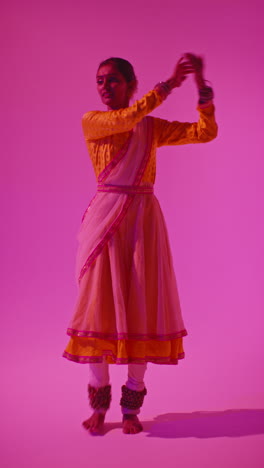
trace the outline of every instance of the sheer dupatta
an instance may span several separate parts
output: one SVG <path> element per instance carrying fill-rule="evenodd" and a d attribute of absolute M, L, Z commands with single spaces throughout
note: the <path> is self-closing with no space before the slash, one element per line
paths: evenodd
<path fill-rule="evenodd" d="M 131 132 L 129 139 L 117 155 L 105 168 L 100 174 L 98 180 L 99 187 L 104 187 L 104 191 L 98 191 L 88 207 L 84 216 L 80 231 L 78 235 L 79 246 L 77 254 L 76 271 L 77 280 L 80 282 L 88 268 L 91 266 L 106 244 L 113 236 L 125 215 L 133 199 L 133 192 L 137 194 L 137 187 L 140 191 L 141 180 L 148 161 L 150 156 L 152 137 L 152 118 L 145 117 Z M 119 188 L 117 192 L 112 191 L 115 187 Z"/>

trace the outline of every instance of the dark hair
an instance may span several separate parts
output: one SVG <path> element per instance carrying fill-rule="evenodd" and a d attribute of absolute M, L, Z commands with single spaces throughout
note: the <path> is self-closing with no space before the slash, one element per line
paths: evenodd
<path fill-rule="evenodd" d="M 137 89 L 138 81 L 135 74 L 133 67 L 130 62 L 124 59 L 116 57 L 112 57 L 102 61 L 99 65 L 98 70 L 103 66 L 110 64 L 113 64 L 121 74 L 122 74 L 128 84 L 129 83 L 134 82 L 133 94 Z"/>

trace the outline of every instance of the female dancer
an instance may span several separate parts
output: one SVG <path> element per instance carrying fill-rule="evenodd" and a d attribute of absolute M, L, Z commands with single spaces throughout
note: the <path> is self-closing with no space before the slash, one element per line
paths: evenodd
<path fill-rule="evenodd" d="M 83 424 L 93 434 L 102 433 L 106 411 L 110 407 L 111 393 L 108 369 L 109 363 L 128 364 L 128 380 L 122 387 L 121 405 L 123 416 L 123 432 L 133 434 L 142 431 L 142 426 L 138 417 L 146 392 L 144 377 L 148 361 L 159 364 L 175 364 L 184 357 L 182 339 L 187 334 L 183 322 L 166 228 L 159 204 L 153 193 L 156 164 L 156 148 L 165 145 L 208 142 L 217 136 L 217 127 L 214 116 L 213 90 L 204 83 L 202 58 L 186 53 L 178 62 L 171 77 L 167 81 L 159 83 L 141 99 L 129 107 L 129 102 L 137 87 L 137 81 L 132 65 L 124 59 L 111 58 L 101 63 L 96 76 L 98 92 L 108 111 L 93 111 L 85 114 L 82 121 L 85 138 L 98 183 L 97 192 L 85 213 L 79 234 L 79 247 L 77 257 L 77 273 L 79 284 L 79 294 L 74 315 L 67 332 L 71 337 L 64 354 L 67 359 L 81 363 L 90 363 L 90 378 L 88 389 L 90 404 L 94 412 Z M 174 88 L 179 87 L 190 73 L 194 73 L 199 95 L 199 119 L 197 123 L 169 122 L 147 115 L 163 102 Z"/>

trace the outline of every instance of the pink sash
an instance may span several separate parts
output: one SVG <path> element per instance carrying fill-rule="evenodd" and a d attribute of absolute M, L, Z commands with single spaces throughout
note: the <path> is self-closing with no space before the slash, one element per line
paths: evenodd
<path fill-rule="evenodd" d="M 77 254 L 76 271 L 78 281 L 80 282 L 85 273 L 95 260 L 111 237 L 113 236 L 125 215 L 136 193 L 148 193 L 153 190 L 152 186 L 141 185 L 141 181 L 147 164 L 149 159 L 152 141 L 152 119 L 146 116 L 131 132 L 129 139 L 124 146 L 116 156 L 105 168 L 100 174 L 98 180 L 98 191 L 88 207 L 84 216 L 80 231 L 78 235 L 79 246 Z"/>

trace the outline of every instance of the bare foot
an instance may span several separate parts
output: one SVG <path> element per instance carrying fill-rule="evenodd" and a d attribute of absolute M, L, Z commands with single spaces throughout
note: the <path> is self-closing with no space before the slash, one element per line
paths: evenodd
<path fill-rule="evenodd" d="M 143 427 L 138 418 L 137 415 L 129 414 L 123 416 L 123 432 L 126 434 L 135 434 L 141 432 L 143 429 Z"/>
<path fill-rule="evenodd" d="M 91 434 L 96 435 L 102 434 L 103 432 L 104 426 L 105 414 L 96 412 L 94 412 L 90 418 L 86 420 L 82 423 L 85 429 L 89 430 Z"/>

